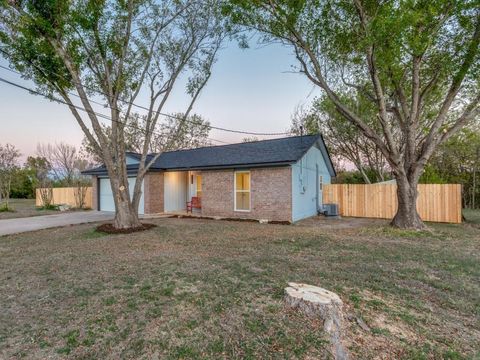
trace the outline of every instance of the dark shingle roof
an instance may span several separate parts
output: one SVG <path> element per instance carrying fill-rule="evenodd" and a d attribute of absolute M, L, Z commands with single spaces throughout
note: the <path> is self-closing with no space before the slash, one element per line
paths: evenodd
<path fill-rule="evenodd" d="M 320 140 L 320 149 L 328 159 L 326 159 L 327 165 L 334 171 L 322 139 L 320 135 L 308 135 L 283 138 L 227 145 L 206 147 L 188 150 L 183 150 L 167 152 L 162 153 L 150 170 L 184 170 L 207 169 L 235 168 L 259 166 L 278 166 L 290 164 L 299 160 L 316 142 Z M 103 166 L 101 167 L 84 172 L 84 174 L 100 174 L 106 171 Z M 131 172 L 136 170 L 136 165 L 129 165 L 128 168 Z M 129 156 L 139 159 L 140 155 L 133 153 L 129 153 Z"/>

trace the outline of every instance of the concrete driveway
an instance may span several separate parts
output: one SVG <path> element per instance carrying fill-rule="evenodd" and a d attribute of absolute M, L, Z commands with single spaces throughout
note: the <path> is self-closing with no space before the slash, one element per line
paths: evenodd
<path fill-rule="evenodd" d="M 68 212 L 51 215 L 38 216 L 32 217 L 8 219 L 0 220 L 0 236 L 20 233 L 44 229 L 77 224 L 94 222 L 112 220 L 115 214 L 111 212 L 91 211 L 79 211 L 77 212 Z"/>

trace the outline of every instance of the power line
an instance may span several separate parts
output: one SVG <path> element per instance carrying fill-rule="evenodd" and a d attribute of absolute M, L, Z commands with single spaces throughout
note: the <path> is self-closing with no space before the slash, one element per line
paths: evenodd
<path fill-rule="evenodd" d="M 255 132 L 231 129 L 210 125 L 209 127 L 216 130 L 221 131 L 234 133 L 246 135 L 269 136 L 281 136 L 290 134 L 290 132 L 273 132 L 269 133 Z M 174 115 L 169 114 L 152 110 L 152 113 L 157 114 L 179 120 L 186 121 L 191 123 L 198 124 L 198 122 L 184 118 L 178 117 Z M 127 105 L 131 105 L 134 107 L 148 111 L 150 111 L 150 109 L 144 106 L 136 104 L 120 98 L 118 100 Z M 82 84 L 79 84 L 91 91 L 93 91 L 105 97 L 109 97 L 110 96 L 97 89 L 93 89 Z M 0 67 L 15 74 L 22 75 L 21 73 L 6 66 L 0 65 Z M 91 102 L 105 107 L 105 104 L 98 102 L 94 100 L 88 99 Z M 0 52 L 4 53 L 5 55 L 9 56 L 8 52 L 0 48 Z M 71 92 L 67 93 L 73 96 L 80 97 L 79 95 Z M 66 80 L 61 74 L 53 73 L 56 75 L 65 80 Z M 114 109 L 118 111 L 120 109 Z M 109 108 L 111 107 L 107 105 Z"/>
<path fill-rule="evenodd" d="M 96 115 L 108 120 L 116 122 L 128 127 L 133 127 L 139 130 L 143 130 L 147 135 L 148 131 L 140 128 L 135 127 L 131 124 L 130 124 L 114 120 L 107 116 L 103 114 L 94 112 Z M 104 107 L 106 106 L 102 103 L 94 100 L 89 99 L 90 102 Z M 21 75 L 20 73 L 2 65 L 0 65 L 0 68 L 2 68 Z M 223 141 L 212 138 L 207 138 L 220 143 L 229 144 L 228 142 Z M 88 112 L 84 107 L 74 106 L 78 109 L 83 111 Z M 38 95 L 51 99 L 51 97 L 46 96 L 43 94 L 36 92 L 34 92 Z M 65 102 L 59 99 L 55 99 L 53 100 L 64 104 L 69 105 Z M 18 85 L 23 89 L 28 91 L 33 92 L 33 90 Z M 73 96 L 80 97 L 79 95 L 71 92 L 68 93 Z M 152 134 L 156 134 L 161 135 L 160 133 L 155 133 L 153 130 Z M 10 85 L 13 85 L 13 83 L 9 82 Z M 197 125 L 201 123 L 196 122 Z M 212 127 L 209 124 L 208 127 Z"/>
<path fill-rule="evenodd" d="M 114 120 L 104 114 L 89 110 L 82 107 L 74 104 L 70 104 L 65 101 L 52 96 L 49 96 L 35 90 L 0 77 L 0 81 L 12 86 L 16 87 L 34 94 L 38 95 L 55 102 L 69 106 L 72 106 L 77 109 L 83 111 L 87 113 L 92 113 L 99 117 L 110 121 L 115 122 L 127 127 L 131 127 L 144 132 L 148 134 L 149 132 L 139 127 L 116 120 Z M 228 144 L 228 143 L 223 141 L 212 138 L 207 139 L 221 143 Z M 158 135 L 163 136 L 164 134 L 153 131 L 150 133 Z"/>

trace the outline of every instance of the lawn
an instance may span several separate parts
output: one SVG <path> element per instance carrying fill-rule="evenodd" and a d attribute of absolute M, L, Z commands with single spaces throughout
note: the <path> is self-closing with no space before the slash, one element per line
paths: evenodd
<path fill-rule="evenodd" d="M 474 209 L 476 210 L 470 209 L 463 209 L 462 213 L 465 218 L 466 221 L 472 223 L 480 225 L 480 209 Z"/>
<path fill-rule="evenodd" d="M 148 231 L 131 235 L 106 235 L 95 232 L 93 224 L 68 227 L 0 238 L 0 358 L 76 358 L 80 359 L 157 358 L 165 359 L 212 358 L 290 358 L 331 358 L 319 322 L 283 308 L 283 290 L 288 281 L 304 282 L 324 287 L 338 293 L 344 301 L 348 312 L 364 320 L 371 330 L 364 330 L 354 321 L 347 321 L 347 344 L 354 358 L 409 359 L 460 359 L 478 356 L 480 333 L 480 229 L 474 225 L 432 225 L 432 231 L 419 233 L 389 229 L 384 222 L 356 222 L 351 226 L 340 226 L 342 222 L 323 225 L 312 220 L 292 226 L 191 219 L 168 219 L 149 220 L 159 226 Z"/>
<path fill-rule="evenodd" d="M 9 212 L 0 212 L 0 219 L 19 218 L 35 216 L 53 214 L 58 213 L 58 211 L 52 210 L 40 210 L 36 208 L 35 203 L 35 199 L 9 199 L 9 206 L 15 211 Z M 4 203 L 0 202 L 0 205 Z"/>

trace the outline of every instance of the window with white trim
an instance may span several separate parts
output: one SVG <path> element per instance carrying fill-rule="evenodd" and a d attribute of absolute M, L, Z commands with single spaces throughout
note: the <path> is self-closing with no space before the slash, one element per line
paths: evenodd
<path fill-rule="evenodd" d="M 234 174 L 234 211 L 250 211 L 251 206 L 250 181 L 250 171 L 236 171 Z"/>

